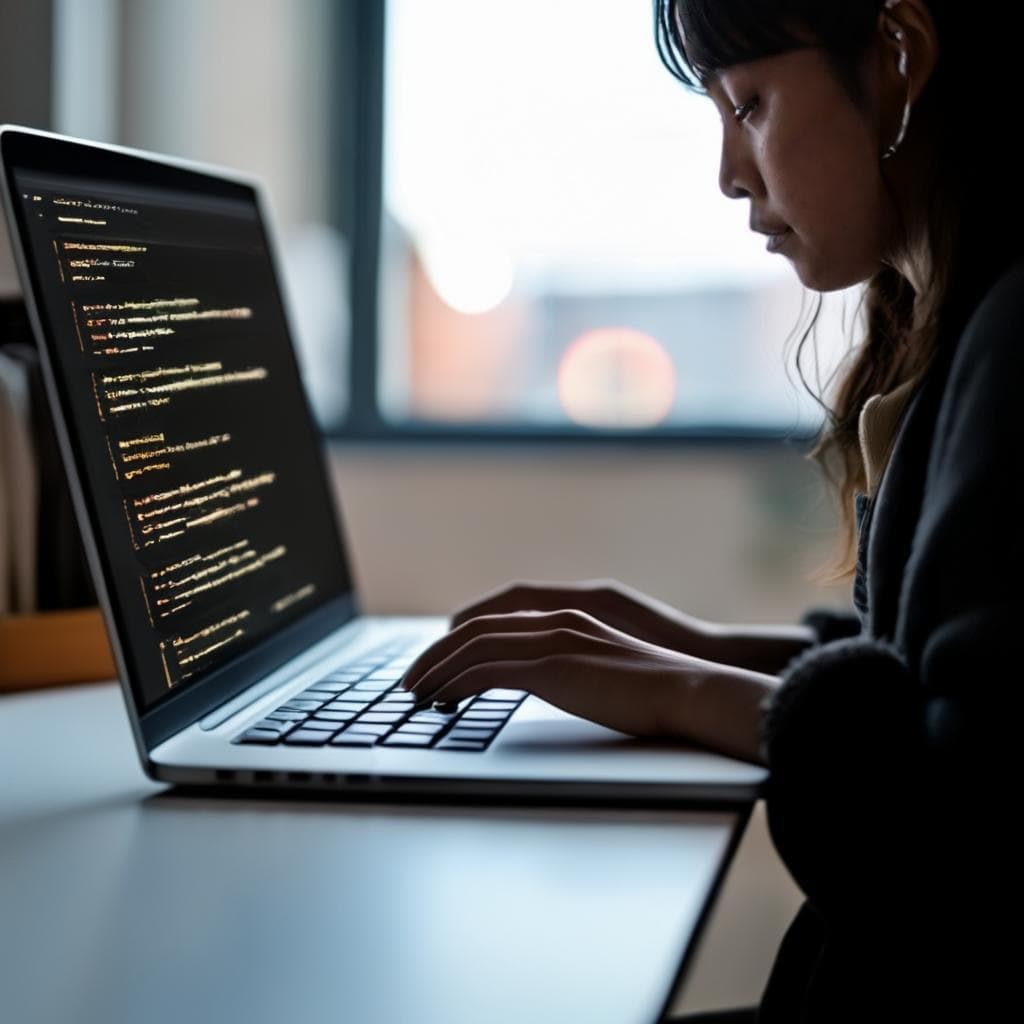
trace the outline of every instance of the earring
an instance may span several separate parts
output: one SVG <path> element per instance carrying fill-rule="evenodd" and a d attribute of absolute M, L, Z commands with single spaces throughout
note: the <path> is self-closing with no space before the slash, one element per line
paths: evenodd
<path fill-rule="evenodd" d="M 903 110 L 900 128 L 898 135 L 894 142 L 886 149 L 881 158 L 883 160 L 890 158 L 902 143 L 908 126 L 911 108 L 911 104 L 909 98 L 909 78 L 908 80 L 908 97 Z M 905 51 L 901 51 L 900 69 L 902 74 L 907 78 L 906 65 L 906 55 Z"/>
<path fill-rule="evenodd" d="M 906 102 L 904 106 L 899 134 L 896 139 L 885 151 L 881 156 L 882 160 L 889 159 L 896 151 L 903 141 L 908 125 L 911 106 L 909 98 L 910 85 L 908 67 L 907 49 L 903 44 L 903 32 L 898 28 L 893 30 L 891 34 L 900 44 L 900 53 L 898 65 L 898 73 L 907 80 L 908 93 Z M 901 0 L 887 0 L 885 8 L 890 8 L 896 5 Z"/>

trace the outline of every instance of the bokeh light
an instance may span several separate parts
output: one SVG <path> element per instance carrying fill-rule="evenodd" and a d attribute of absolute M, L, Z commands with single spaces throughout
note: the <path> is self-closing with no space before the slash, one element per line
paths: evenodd
<path fill-rule="evenodd" d="M 676 371 L 670 356 L 656 339 L 635 329 L 619 326 L 608 326 L 588 331 L 576 338 L 563 353 L 558 370 L 558 391 L 561 407 L 570 419 L 582 425 L 610 427 L 651 427 L 663 421 L 671 410 L 676 392 Z"/>
<path fill-rule="evenodd" d="M 480 314 L 490 311 L 502 303 L 511 292 L 515 277 L 515 265 L 509 252 L 485 238 L 464 234 L 445 233 L 426 237 L 422 244 L 422 260 L 428 276 L 439 297 L 455 311 L 466 314 Z"/>

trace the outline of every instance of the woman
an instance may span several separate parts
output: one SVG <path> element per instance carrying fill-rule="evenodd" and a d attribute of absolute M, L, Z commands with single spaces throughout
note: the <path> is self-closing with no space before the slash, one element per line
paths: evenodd
<path fill-rule="evenodd" d="M 856 614 L 812 609 L 798 627 L 737 627 L 703 622 L 614 583 L 512 584 L 455 614 L 451 631 L 416 660 L 404 683 L 423 699 L 454 700 L 493 686 L 526 689 L 569 711 L 635 735 L 681 737 L 769 767 L 765 804 L 773 843 L 807 899 L 784 938 L 760 1004 L 734 1019 L 792 1021 L 977 1019 L 1009 998 L 1008 943 L 995 918 L 1010 896 L 1010 753 L 1019 679 L 1013 633 L 1022 621 L 1024 491 L 1017 393 L 1024 376 L 1024 224 L 1008 148 L 1017 127 L 1015 33 L 1007 8 L 927 0 L 655 0 L 659 48 L 671 71 L 712 100 L 722 117 L 721 191 L 749 202 L 752 229 L 774 235 L 769 247 L 789 260 L 803 284 L 822 293 L 866 282 L 867 329 L 813 453 L 842 496 L 847 532 L 842 571 L 852 577 Z"/>

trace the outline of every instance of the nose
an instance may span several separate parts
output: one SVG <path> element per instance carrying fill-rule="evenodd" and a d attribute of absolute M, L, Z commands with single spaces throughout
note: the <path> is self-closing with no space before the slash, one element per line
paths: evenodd
<path fill-rule="evenodd" d="M 758 175 L 753 162 L 743 146 L 726 128 L 723 134 L 719 172 L 719 188 L 726 197 L 732 199 L 739 199 L 752 196 L 757 189 Z"/>

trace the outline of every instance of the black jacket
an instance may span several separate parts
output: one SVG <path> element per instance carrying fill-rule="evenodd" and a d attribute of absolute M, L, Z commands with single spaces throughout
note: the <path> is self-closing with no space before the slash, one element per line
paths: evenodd
<path fill-rule="evenodd" d="M 782 941 L 759 1011 L 760 1022 L 980 1020 L 1014 1004 L 1017 914 L 1020 862 L 1010 837 L 1017 832 L 1016 766 L 1011 755 L 1019 744 L 1021 664 L 1018 644 L 1024 637 L 1024 428 L 1024 260 L 1003 271 L 953 341 L 939 348 L 906 410 L 876 496 L 862 504 L 854 614 L 812 608 L 804 617 L 820 641 L 789 663 L 766 709 L 761 746 L 770 771 L 764 795 L 771 840 L 806 899 Z"/>

